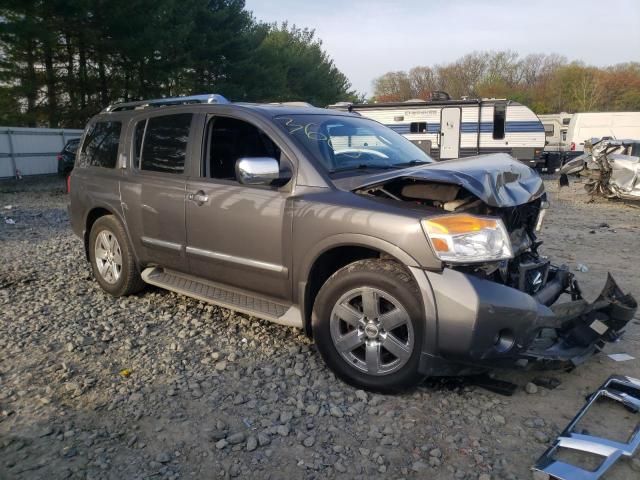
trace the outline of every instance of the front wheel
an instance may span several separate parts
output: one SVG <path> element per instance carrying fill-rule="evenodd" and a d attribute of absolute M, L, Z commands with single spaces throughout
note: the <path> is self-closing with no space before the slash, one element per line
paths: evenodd
<path fill-rule="evenodd" d="M 357 387 L 380 392 L 396 392 L 416 385 L 422 378 L 418 368 L 424 333 L 424 316 L 418 288 L 410 274 L 398 263 L 390 260 L 368 259 L 352 263 L 335 272 L 322 287 L 314 303 L 313 318 L 313 332 L 316 344 L 325 362 L 338 377 Z"/>

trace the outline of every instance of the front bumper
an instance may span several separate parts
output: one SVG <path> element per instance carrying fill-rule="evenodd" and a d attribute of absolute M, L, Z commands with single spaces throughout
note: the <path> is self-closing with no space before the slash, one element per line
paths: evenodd
<path fill-rule="evenodd" d="M 625 295 L 610 275 L 600 296 L 592 304 L 584 300 L 571 273 L 558 269 L 563 275 L 557 275 L 555 284 L 551 282 L 535 297 L 514 288 L 446 268 L 441 272 L 424 272 L 431 287 L 437 320 L 427 325 L 427 335 L 436 341 L 426 341 L 420 370 L 429 375 L 446 375 L 466 369 L 470 371 L 495 367 L 514 366 L 526 366 L 532 362 L 545 362 L 549 367 L 581 363 L 603 347 L 605 343 L 617 340 L 637 310 L 637 303 L 631 295 Z M 551 305 L 562 292 L 571 293 L 573 299 L 569 302 Z"/>

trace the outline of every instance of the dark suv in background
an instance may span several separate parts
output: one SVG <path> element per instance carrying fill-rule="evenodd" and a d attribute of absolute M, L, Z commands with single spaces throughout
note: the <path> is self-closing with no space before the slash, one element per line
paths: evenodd
<path fill-rule="evenodd" d="M 68 141 L 67 141 L 62 151 L 58 154 L 57 158 L 58 162 L 58 174 L 65 177 L 70 174 L 73 169 L 75 161 L 76 154 L 80 141 L 79 137 Z"/>
<path fill-rule="evenodd" d="M 537 234 L 547 204 L 542 180 L 533 170 L 503 153 L 437 163 L 404 137 L 374 121 L 350 113 L 315 108 L 301 104 L 232 104 L 218 94 L 117 104 L 96 115 L 87 125 L 71 178 L 70 222 L 83 243 L 97 282 L 114 297 L 137 292 L 147 283 L 274 322 L 303 329 L 313 338 L 325 362 L 337 375 L 356 386 L 379 391 L 393 391 L 416 384 L 424 375 L 448 375 L 539 361 L 580 363 L 606 342 L 616 340 L 636 309 L 636 303 L 610 280 L 596 303 L 586 303 L 572 274 L 539 255 Z M 564 292 L 571 296 L 569 303 L 553 304 Z"/>

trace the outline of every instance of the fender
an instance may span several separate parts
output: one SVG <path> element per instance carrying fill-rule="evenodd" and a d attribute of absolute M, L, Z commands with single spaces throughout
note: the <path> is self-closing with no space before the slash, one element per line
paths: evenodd
<path fill-rule="evenodd" d="M 125 232 L 127 236 L 127 240 L 138 265 L 139 265 L 139 258 L 137 253 L 135 250 L 129 230 L 128 226 L 120 209 L 115 208 L 107 203 L 100 202 L 92 204 L 83 217 L 83 238 L 86 257 L 89 262 L 89 246 L 88 244 L 90 232 L 87 231 L 86 226 L 91 213 L 92 212 L 97 209 L 106 210 L 109 214 L 114 215 L 119 222 L 123 225 Z"/>
<path fill-rule="evenodd" d="M 368 235 L 351 233 L 332 235 L 325 238 L 309 249 L 301 268 L 297 269 L 297 273 L 296 278 L 302 281 L 306 281 L 310 273 L 312 267 L 318 257 L 327 251 L 337 247 L 348 246 L 353 246 L 366 247 L 383 252 L 395 258 L 404 265 L 408 267 L 418 267 L 420 266 L 416 260 L 406 252 L 395 245 L 385 240 Z"/>
<path fill-rule="evenodd" d="M 385 240 L 367 235 L 350 233 L 334 235 L 326 238 L 311 248 L 306 256 L 303 264 L 297 271 L 294 296 L 298 301 L 302 312 L 306 312 L 306 289 L 311 269 L 317 259 L 324 253 L 337 247 L 352 246 L 367 247 L 381 252 L 393 257 L 406 267 L 420 288 L 420 295 L 426 323 L 423 350 L 431 354 L 435 354 L 437 349 L 437 338 L 438 324 L 437 307 L 430 281 L 417 261 L 409 254 L 395 245 Z M 306 334 L 310 334 L 310 328 L 305 327 Z"/>

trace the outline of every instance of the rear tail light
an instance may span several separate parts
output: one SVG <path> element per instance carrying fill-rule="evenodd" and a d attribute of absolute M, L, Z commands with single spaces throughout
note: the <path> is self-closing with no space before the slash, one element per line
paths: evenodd
<path fill-rule="evenodd" d="M 575 151 L 576 147 L 576 146 L 575 142 L 571 142 L 570 149 L 571 151 Z"/>
<path fill-rule="evenodd" d="M 57 155 L 57 159 L 60 163 L 60 161 L 63 161 L 63 156 L 60 154 Z"/>

